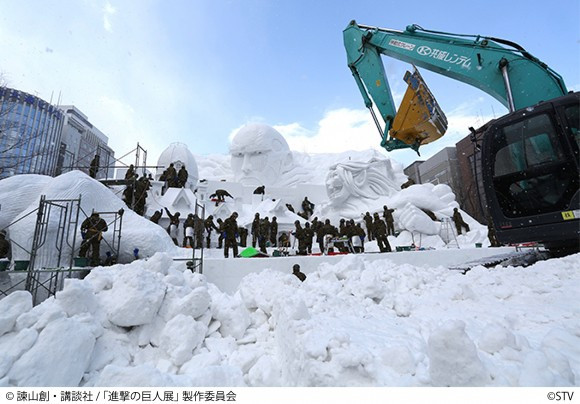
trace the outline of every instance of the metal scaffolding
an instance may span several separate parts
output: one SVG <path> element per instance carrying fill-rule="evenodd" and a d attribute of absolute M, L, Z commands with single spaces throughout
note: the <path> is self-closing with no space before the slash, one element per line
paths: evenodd
<path fill-rule="evenodd" d="M 448 217 L 443 217 L 441 220 L 441 224 L 440 237 L 444 240 L 446 244 L 446 248 L 460 248 L 454 230 L 453 231 L 452 219 Z"/>
<path fill-rule="evenodd" d="M 194 232 L 193 245 L 192 251 L 193 249 L 192 255 L 191 266 L 188 262 L 188 268 L 193 272 L 203 273 L 203 258 L 204 248 L 203 231 L 201 237 L 202 239 L 198 241 L 197 238 L 197 232 Z M 203 223 L 205 220 L 205 205 L 201 204 L 196 200 L 195 205 L 195 213 L 200 219 Z M 201 247 L 199 250 L 199 255 L 196 256 L 196 250 L 195 246 L 199 244 Z"/>
<path fill-rule="evenodd" d="M 34 306 L 61 290 L 66 278 L 81 278 L 85 276 L 90 268 L 82 267 L 74 262 L 80 247 L 76 245 L 77 233 L 80 223 L 81 214 L 88 217 L 81 207 L 81 195 L 76 199 L 48 199 L 42 194 L 38 207 L 16 221 L 10 224 L 7 228 L 36 212 L 36 222 L 30 250 L 12 240 L 11 243 L 21 249 L 28 255 L 29 259 L 16 261 L 10 270 L 3 272 L 3 277 L 8 277 L 8 282 L 0 284 L 0 299 L 14 291 L 24 289 L 31 293 Z M 92 212 L 111 219 L 106 225 L 113 228 L 111 242 L 103 239 L 104 243 L 109 247 L 113 256 L 118 257 L 120 249 L 123 209 L 116 212 Z"/>

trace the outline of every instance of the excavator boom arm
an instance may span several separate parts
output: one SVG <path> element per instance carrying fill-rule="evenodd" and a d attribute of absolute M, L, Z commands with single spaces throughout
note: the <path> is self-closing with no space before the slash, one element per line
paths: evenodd
<path fill-rule="evenodd" d="M 543 63 L 528 53 L 518 45 L 504 40 L 479 36 L 466 36 L 426 31 L 412 24 L 404 31 L 399 31 L 359 25 L 352 21 L 343 33 L 349 66 L 367 107 L 372 110 L 373 100 L 385 123 L 384 136 L 390 131 L 397 113 L 381 59 L 382 54 L 407 62 L 474 86 L 491 95 L 512 111 L 533 105 L 541 101 L 558 97 L 567 93 L 563 79 Z"/>

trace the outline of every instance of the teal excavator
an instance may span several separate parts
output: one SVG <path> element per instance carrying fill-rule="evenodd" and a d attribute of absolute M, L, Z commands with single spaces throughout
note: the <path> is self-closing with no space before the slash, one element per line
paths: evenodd
<path fill-rule="evenodd" d="M 516 43 L 502 39 L 477 35 L 463 35 L 427 30 L 412 24 L 403 31 L 360 25 L 353 20 L 343 32 L 348 64 L 366 105 L 369 109 L 381 136 L 381 144 L 387 151 L 410 148 L 418 152 L 420 146 L 442 138 L 447 128 L 447 119 L 416 68 L 403 77 L 408 86 L 398 111 L 395 107 L 381 56 L 386 55 L 474 86 L 489 94 L 508 108 L 509 114 L 487 123 L 479 129 L 470 128 L 475 147 L 481 152 L 481 171 L 478 176 L 483 182 L 488 214 L 501 244 L 539 242 L 558 255 L 580 250 L 580 193 L 579 189 L 580 93 L 569 93 L 561 76 Z M 373 101 L 384 122 L 380 123 L 373 106 Z"/>

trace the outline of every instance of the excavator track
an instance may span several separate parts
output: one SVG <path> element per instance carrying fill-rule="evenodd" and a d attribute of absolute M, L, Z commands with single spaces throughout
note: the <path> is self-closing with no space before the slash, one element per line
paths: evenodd
<path fill-rule="evenodd" d="M 478 266 L 482 266 L 486 268 L 492 268 L 498 265 L 505 267 L 510 266 L 518 266 L 525 267 L 534 264 L 535 262 L 552 258 L 551 254 L 547 251 L 533 249 L 531 250 L 522 250 L 486 257 L 485 258 L 471 261 L 449 268 L 450 270 L 463 272 L 461 274 L 465 274 L 470 270 Z"/>

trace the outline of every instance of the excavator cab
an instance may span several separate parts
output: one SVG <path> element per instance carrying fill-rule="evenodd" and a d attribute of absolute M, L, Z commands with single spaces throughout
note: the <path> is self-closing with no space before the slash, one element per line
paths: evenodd
<path fill-rule="evenodd" d="M 392 126 L 389 132 L 390 140 L 384 140 L 382 146 L 389 151 L 396 149 L 410 147 L 418 152 L 419 146 L 433 142 L 443 136 L 448 127 L 448 123 L 446 117 L 418 70 L 414 67 L 414 73 L 407 71 L 404 77 L 404 81 L 409 85 L 393 121 Z"/>

